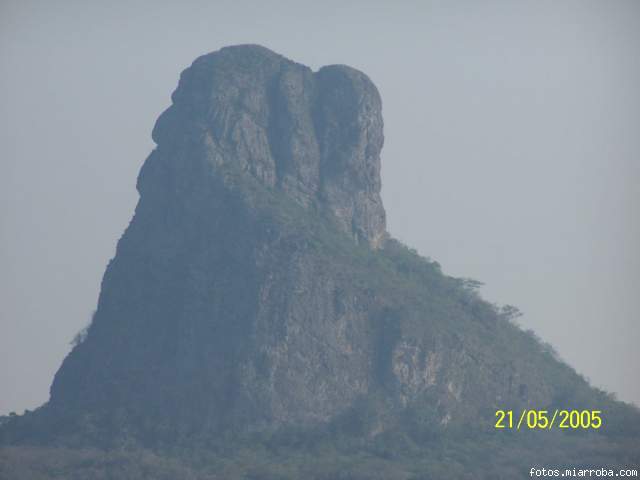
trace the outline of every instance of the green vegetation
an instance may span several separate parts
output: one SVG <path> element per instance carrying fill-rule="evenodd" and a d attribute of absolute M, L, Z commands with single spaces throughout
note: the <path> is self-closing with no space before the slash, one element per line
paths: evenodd
<path fill-rule="evenodd" d="M 523 478 L 531 466 L 553 465 L 559 468 L 578 466 L 584 468 L 605 466 L 613 468 L 637 465 L 638 457 L 637 445 L 632 439 L 615 443 L 602 436 L 592 435 L 587 442 L 578 435 L 565 435 L 554 432 L 522 432 L 475 436 L 442 436 L 418 445 L 401 432 L 390 432 L 370 441 L 339 435 L 310 437 L 302 433 L 283 432 L 270 438 L 254 438 L 228 445 L 214 445 L 159 451 L 137 448 L 105 450 L 52 447 L 7 447 L 0 449 L 0 478 L 41 480 L 60 479 L 116 479 L 120 480 L 157 479 L 295 480 L 299 479 L 320 480 L 364 480 L 371 479 L 390 480 Z"/>

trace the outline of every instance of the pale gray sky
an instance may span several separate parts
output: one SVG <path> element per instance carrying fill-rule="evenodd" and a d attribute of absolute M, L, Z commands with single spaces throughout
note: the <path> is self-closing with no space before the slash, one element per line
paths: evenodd
<path fill-rule="evenodd" d="M 446 273 L 485 281 L 483 295 L 492 302 L 515 304 L 526 313 L 520 322 L 554 345 L 563 357 L 598 386 L 617 392 L 622 399 L 640 403 L 640 252 L 640 162 L 640 1 L 453 1 L 449 2 L 333 1 L 116 2 L 0 0 L 0 413 L 32 408 L 47 400 L 49 386 L 77 331 L 87 323 L 96 304 L 101 277 L 137 202 L 135 183 L 138 170 L 153 146 L 150 133 L 157 115 L 168 106 L 180 72 L 197 56 L 236 43 L 259 43 L 315 69 L 327 64 L 344 63 L 365 71 L 377 85 L 383 97 L 386 143 L 383 153 L 383 194 L 392 234 L 441 263 Z"/>

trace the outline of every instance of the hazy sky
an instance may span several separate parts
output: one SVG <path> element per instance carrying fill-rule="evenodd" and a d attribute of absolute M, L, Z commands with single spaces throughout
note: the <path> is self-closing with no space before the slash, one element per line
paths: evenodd
<path fill-rule="evenodd" d="M 102 275 L 138 199 L 135 184 L 137 172 L 154 145 L 149 135 L 158 114 L 168 106 L 180 73 L 196 56 L 235 43 L 259 43 L 315 69 L 327 64 L 344 63 L 365 71 L 382 94 L 386 141 L 383 153 L 383 194 L 392 235 L 441 263 L 445 272 L 484 281 L 483 296 L 493 302 L 515 304 L 526 314 L 520 322 L 554 345 L 564 359 L 596 384 L 640 405 L 640 221 L 640 1 L 491 1 L 403 2 L 399 1 L 183 2 L 141 1 L 113 2 L 0 0 L 0 414 L 35 407 L 48 399 L 48 388 L 77 331 L 87 323 L 96 304 Z"/>

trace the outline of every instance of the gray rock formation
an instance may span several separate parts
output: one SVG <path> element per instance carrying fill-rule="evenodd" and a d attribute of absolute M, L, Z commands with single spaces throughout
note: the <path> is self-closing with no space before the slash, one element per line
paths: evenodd
<path fill-rule="evenodd" d="M 469 289 L 463 281 L 443 275 L 437 263 L 423 259 L 387 236 L 380 192 L 380 153 L 383 141 L 380 97 L 368 77 L 346 66 L 328 66 L 315 73 L 262 47 L 238 45 L 201 57 L 183 72 L 171 106 L 159 118 L 152 134 L 158 146 L 145 161 L 137 181 L 141 199 L 104 275 L 98 307 L 86 336 L 68 355 L 53 381 L 50 401 L 36 413 L 4 428 L 5 438 L 14 439 L 36 431 L 81 438 L 137 437 L 147 441 L 173 442 L 178 437 L 334 424 L 371 437 L 397 425 L 423 439 L 453 425 L 493 429 L 495 408 L 542 407 L 578 398 L 599 399 L 581 378 Z"/>
<path fill-rule="evenodd" d="M 379 247 L 385 235 L 385 214 L 380 195 L 380 154 L 383 144 L 383 127 L 380 95 L 366 75 L 349 67 L 337 65 L 325 67 L 316 73 L 260 46 L 225 47 L 218 52 L 200 57 L 181 76 L 178 88 L 172 96 L 173 104 L 159 118 L 153 132 L 158 149 L 150 161 L 162 162 L 169 168 L 182 170 L 185 156 L 196 149 L 205 157 L 213 173 L 218 166 L 231 163 L 252 175 L 267 187 L 281 190 L 304 206 L 329 210 L 357 242 Z M 139 190 L 144 191 L 146 181 L 143 176 Z"/>
<path fill-rule="evenodd" d="M 260 46 L 236 46 L 203 56 L 182 73 L 172 104 L 158 119 L 151 135 L 158 146 L 147 159 L 138 177 L 139 205 L 104 276 L 98 308 L 85 341 L 72 351 L 56 376 L 51 391 L 50 410 L 58 413 L 70 410 L 108 419 L 110 424 L 159 425 L 173 435 L 177 429 L 259 429 L 286 424 L 307 425 L 328 422 L 369 390 L 373 352 L 368 319 L 374 300 L 353 291 L 339 264 L 333 264 L 308 245 L 311 237 L 303 228 L 304 223 L 327 224 L 363 249 L 380 249 L 386 236 L 384 211 L 380 197 L 380 153 L 383 142 L 381 102 L 376 88 L 364 74 L 346 66 L 328 66 L 316 73 Z"/>

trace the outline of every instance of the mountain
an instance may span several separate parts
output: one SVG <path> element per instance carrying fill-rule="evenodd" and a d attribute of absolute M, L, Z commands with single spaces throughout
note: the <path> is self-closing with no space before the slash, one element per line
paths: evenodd
<path fill-rule="evenodd" d="M 152 135 L 157 146 L 143 164 L 136 184 L 141 198 L 103 278 L 97 309 L 88 330 L 82 332 L 54 378 L 49 402 L 35 411 L 5 419 L 0 425 L 0 472 L 35 479 L 34 470 L 23 471 L 16 465 L 37 464 L 44 478 L 112 478 L 109 469 L 118 469 L 117 478 L 508 478 L 544 462 L 630 466 L 640 458 L 640 412 L 591 387 L 542 342 L 510 321 L 512 309 L 496 307 L 480 298 L 474 281 L 445 276 L 436 262 L 421 257 L 388 235 L 380 190 L 380 155 L 384 140 L 380 95 L 367 75 L 344 65 L 327 66 L 316 72 L 259 46 L 241 45 L 202 56 L 183 72 L 169 108 L 158 118 Z M 535 431 L 495 430 L 496 410 L 602 410 L 603 426 L 597 429 Z"/>

